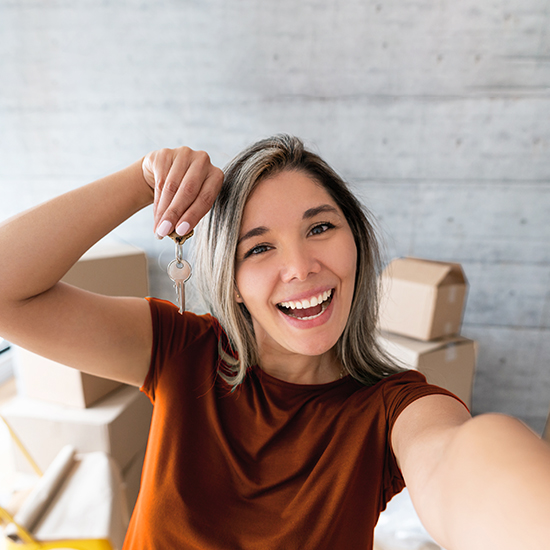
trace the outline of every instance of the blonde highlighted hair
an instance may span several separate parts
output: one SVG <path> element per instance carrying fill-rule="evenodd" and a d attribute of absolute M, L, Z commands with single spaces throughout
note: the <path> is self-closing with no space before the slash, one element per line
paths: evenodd
<path fill-rule="evenodd" d="M 337 173 L 316 154 L 306 149 L 300 139 L 287 135 L 276 135 L 253 144 L 238 155 L 226 166 L 223 186 L 211 210 L 200 223 L 196 233 L 195 250 L 196 283 L 210 311 L 221 323 L 238 358 L 236 361 L 219 349 L 228 369 L 221 369 L 220 374 L 230 385 L 236 386 L 242 382 L 250 365 L 258 364 L 259 360 L 251 317 L 245 305 L 235 301 L 235 257 L 244 207 L 250 194 L 261 181 L 285 171 L 299 171 L 307 175 L 324 188 L 343 212 L 352 231 L 357 249 L 357 268 L 354 294 L 347 323 L 336 345 L 337 355 L 347 373 L 364 384 L 371 385 L 385 377 L 402 370 L 383 352 L 376 341 L 378 311 L 379 275 L 381 267 L 380 249 L 372 215 L 363 207 Z"/>

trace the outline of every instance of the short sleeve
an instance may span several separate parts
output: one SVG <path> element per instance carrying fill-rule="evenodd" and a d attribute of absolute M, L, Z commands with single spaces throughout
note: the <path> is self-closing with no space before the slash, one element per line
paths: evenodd
<path fill-rule="evenodd" d="M 189 312 L 180 313 L 177 307 L 171 302 L 154 298 L 147 298 L 150 308 L 153 333 L 150 367 L 141 390 L 154 404 L 156 390 L 165 365 L 173 362 L 176 357 L 178 362 L 183 368 L 182 359 L 186 357 L 185 350 L 194 342 L 213 328 L 217 333 L 219 324 L 211 315 L 199 315 Z"/>
<path fill-rule="evenodd" d="M 452 397 L 460 402 L 467 408 L 465 404 L 455 395 L 451 392 L 438 386 L 428 384 L 424 375 L 414 370 L 410 370 L 388 377 L 383 383 L 384 404 L 386 419 L 387 447 L 385 477 L 383 483 L 383 497 L 384 507 L 391 498 L 406 486 L 391 446 L 391 435 L 395 422 L 403 410 L 417 399 L 430 395 L 446 395 Z"/>

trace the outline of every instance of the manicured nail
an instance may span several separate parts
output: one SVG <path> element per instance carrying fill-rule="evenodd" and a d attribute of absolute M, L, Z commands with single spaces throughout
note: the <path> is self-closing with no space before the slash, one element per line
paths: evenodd
<path fill-rule="evenodd" d="M 190 229 L 190 225 L 188 222 L 184 221 L 176 227 L 176 233 L 181 236 L 182 236 L 188 233 Z"/>
<path fill-rule="evenodd" d="M 164 220 L 157 229 L 157 235 L 162 238 L 169 234 L 172 227 L 172 226 L 171 222 L 167 220 Z"/>

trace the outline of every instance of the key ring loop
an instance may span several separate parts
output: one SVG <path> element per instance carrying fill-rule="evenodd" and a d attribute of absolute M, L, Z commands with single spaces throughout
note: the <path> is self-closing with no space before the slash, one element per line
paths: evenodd
<path fill-rule="evenodd" d="M 178 266 L 183 263 L 184 258 L 183 257 L 183 244 L 176 241 L 175 246 L 175 253 L 176 259 L 178 263 Z"/>

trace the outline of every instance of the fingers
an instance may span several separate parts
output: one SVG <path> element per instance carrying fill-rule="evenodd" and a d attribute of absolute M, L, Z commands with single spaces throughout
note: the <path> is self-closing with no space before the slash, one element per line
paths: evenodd
<path fill-rule="evenodd" d="M 218 194 L 223 180 L 223 172 L 211 164 L 209 156 L 204 151 L 194 151 L 186 147 L 172 150 L 166 149 L 151 154 L 148 166 L 144 161 L 144 175 L 146 170 L 154 174 L 155 196 L 154 208 L 155 224 L 155 232 L 161 238 L 169 234 L 174 230 L 181 235 L 188 233 L 209 210 Z"/>
<path fill-rule="evenodd" d="M 163 237 L 173 230 L 175 205 L 169 210 L 191 164 L 193 151 L 187 148 L 183 148 L 180 150 L 175 150 L 163 151 L 155 165 L 157 169 L 155 176 L 155 202 L 154 206 L 155 230 L 160 237 Z M 163 230 L 159 231 L 163 222 L 167 222 L 163 225 Z M 168 227 L 168 231 L 164 233 L 164 227 Z"/>
<path fill-rule="evenodd" d="M 211 208 L 220 190 L 223 180 L 223 172 L 216 167 L 212 167 L 213 169 L 208 174 L 195 198 L 186 211 L 179 219 L 175 226 L 177 234 L 182 235 L 188 233 Z"/>

